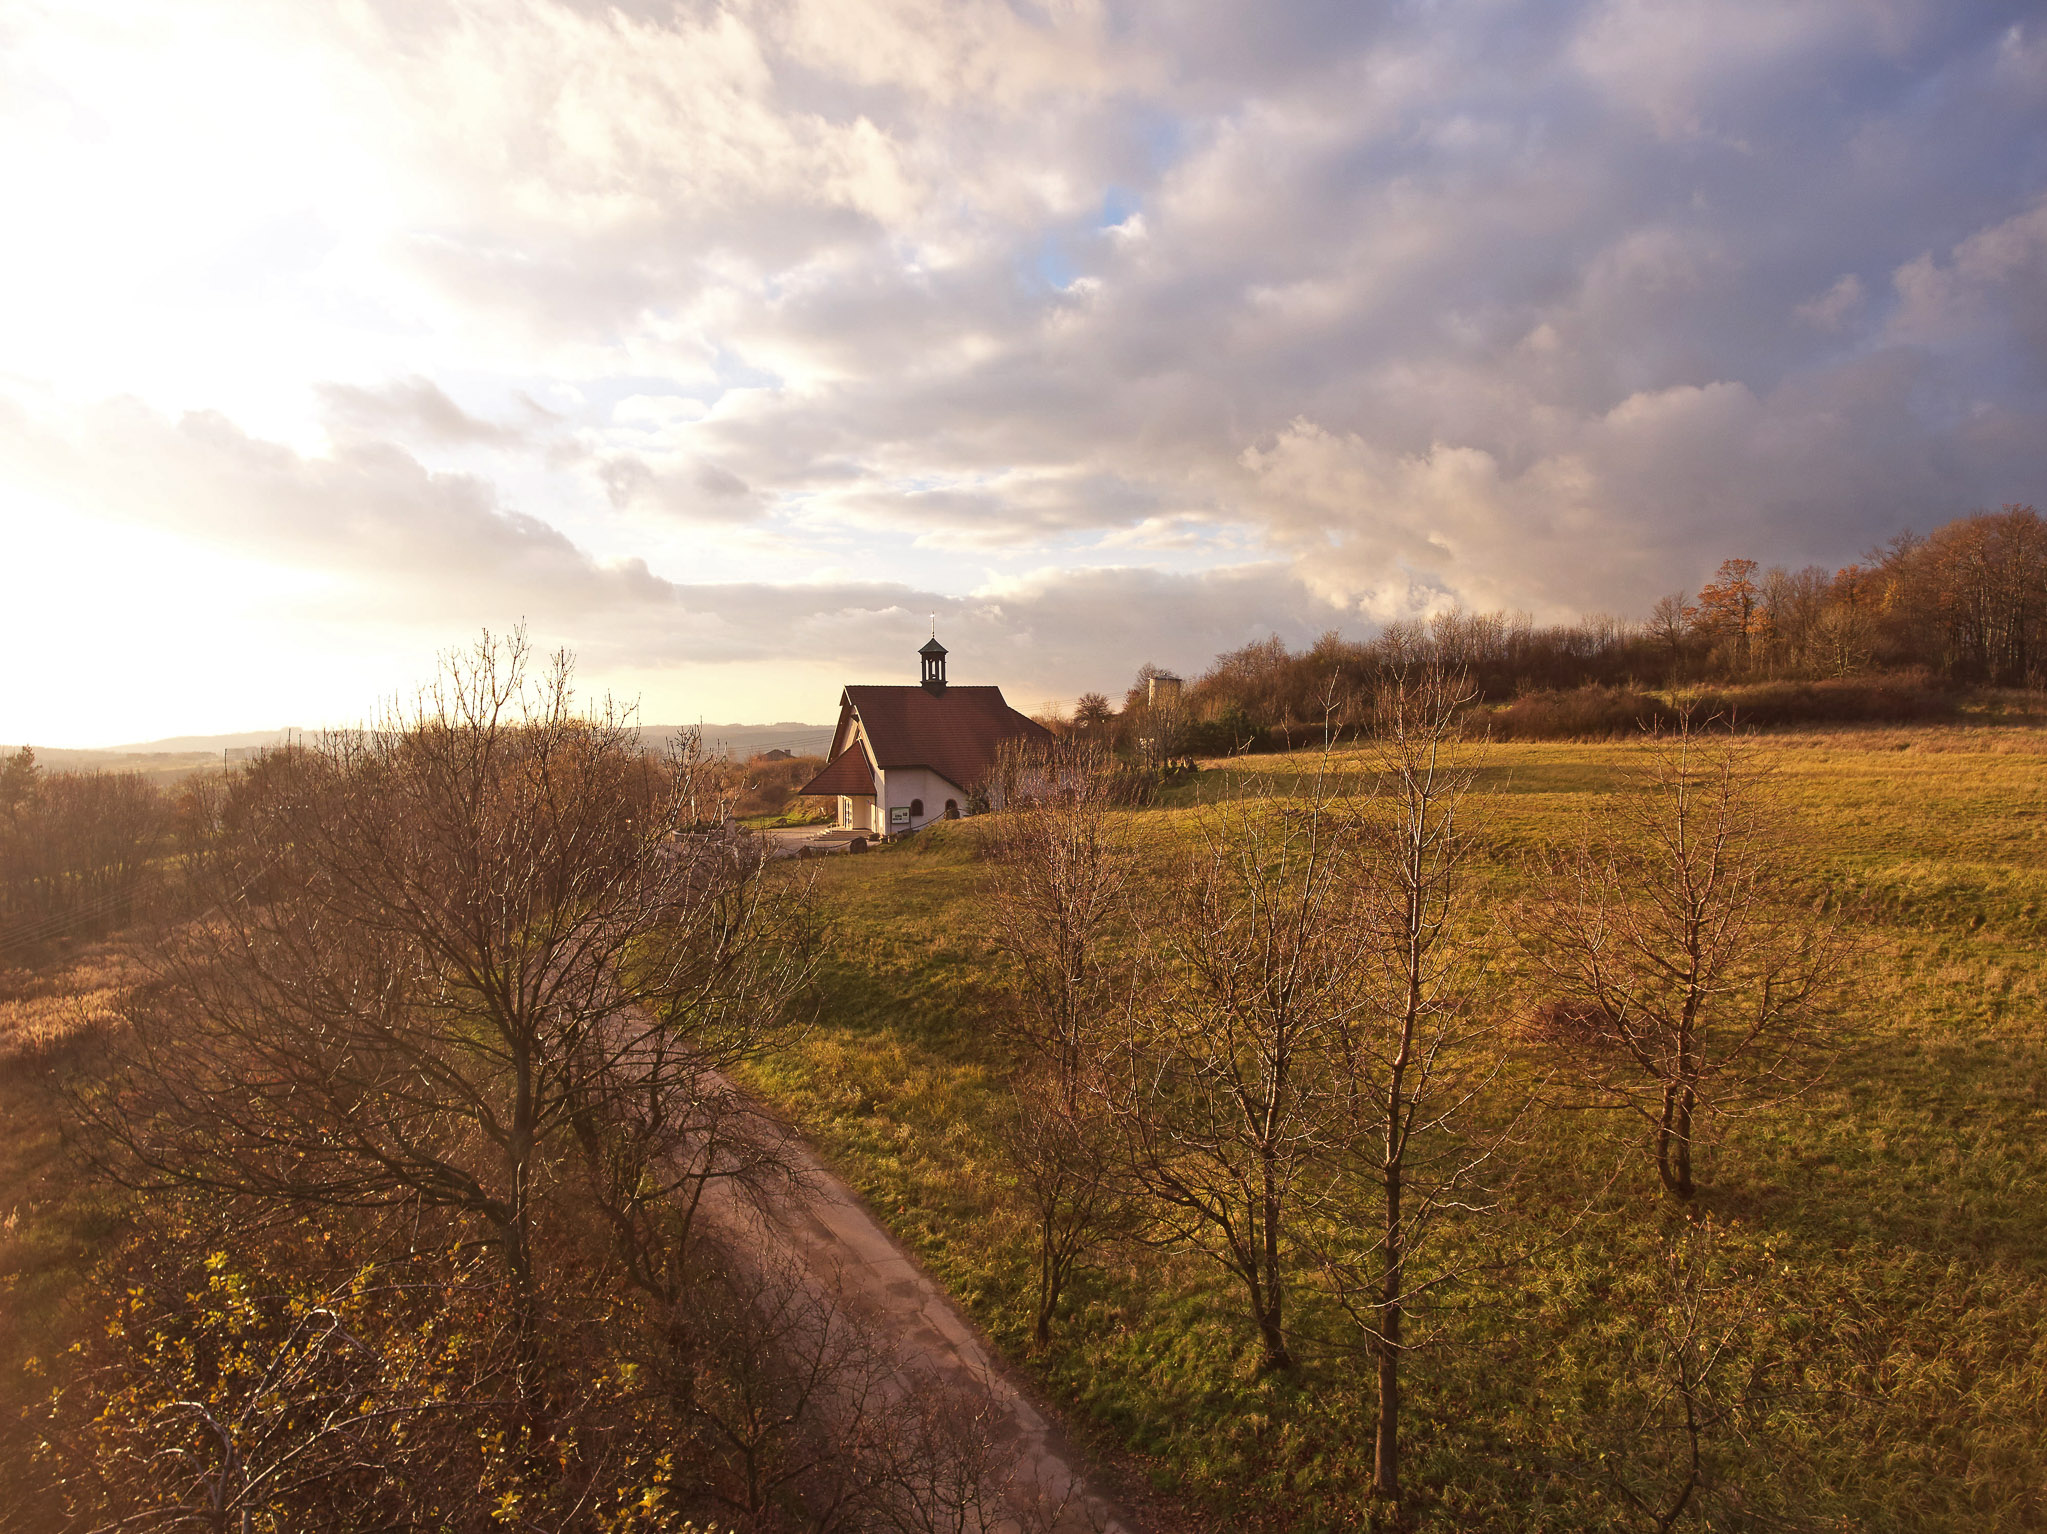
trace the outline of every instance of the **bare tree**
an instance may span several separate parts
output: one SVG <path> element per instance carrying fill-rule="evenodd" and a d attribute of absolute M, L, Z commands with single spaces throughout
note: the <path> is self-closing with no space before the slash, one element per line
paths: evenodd
<path fill-rule="evenodd" d="M 996 914 L 993 930 L 996 945 L 1015 967 L 1018 978 L 1008 1022 L 1025 1047 L 1045 1059 L 1068 1100 L 1110 998 L 1117 972 L 1107 953 L 1132 869 L 1132 851 L 1127 818 L 1118 813 L 1121 778 L 1108 748 L 1096 741 L 1070 737 L 1052 744 L 1006 750 L 997 771 L 1005 807 L 989 823 L 990 893 Z"/>
<path fill-rule="evenodd" d="M 1832 573 L 1820 567 L 1809 565 L 1795 571 L 1776 566 L 1766 571 L 1763 585 L 1764 633 L 1773 667 L 1799 675 L 1809 675 L 1823 666 L 1822 625 L 1833 583 Z"/>
<path fill-rule="evenodd" d="M 1729 1256 L 1710 1221 L 1679 1218 L 1658 1236 L 1655 1260 L 1614 1286 L 1603 1302 L 1596 1332 L 1612 1351 L 1604 1366 L 1600 1405 L 1587 1413 L 1588 1450 L 1573 1467 L 1579 1478 L 1611 1495 L 1641 1528 L 1664 1534 L 1691 1519 L 1712 1528 L 1715 1509 L 1742 1515 L 1764 1527 L 1780 1526 L 1770 1505 L 1782 1494 L 1775 1485 L 1741 1484 L 1743 1461 L 1760 1462 L 1767 1443 L 1800 1416 L 1786 1366 L 1761 1322 L 1771 1299 L 1769 1263 L 1745 1264 Z"/>
<path fill-rule="evenodd" d="M 258 802 L 234 807 L 196 869 L 211 906 L 204 918 L 164 937 L 162 1005 L 139 1016 L 126 1057 L 81 1103 L 124 1176 L 278 1200 L 295 1209 L 417 1205 L 459 1212 L 503 1259 L 528 1417 L 540 1407 L 537 1229 L 578 1129 L 645 1135 L 649 1115 L 672 1141 L 678 1105 L 702 1103 L 705 1082 L 773 1037 L 806 970 L 800 931 L 784 920 L 759 860 L 724 842 L 669 839 L 696 791 L 687 763 L 651 764 L 621 717 L 575 712 L 566 657 L 534 676 L 523 639 L 485 639 L 411 706 L 369 730 L 331 736 L 266 775 Z"/>
<path fill-rule="evenodd" d="M 1876 618 L 1867 603 L 1837 596 L 1820 613 L 1813 625 L 1812 638 L 1815 665 L 1825 675 L 1839 678 L 1853 675 L 1867 667 L 1874 651 L 1877 634 Z M 1837 590 L 1846 583 L 1836 577 Z"/>
<path fill-rule="evenodd" d="M 31 764 L 4 793 L 19 795 L 0 818 L 0 957 L 27 952 L 54 937 L 96 935 L 126 927 L 147 910 L 159 883 L 157 861 L 165 849 L 170 820 L 163 792 L 138 773 L 38 773 Z"/>
<path fill-rule="evenodd" d="M 641 1345 L 650 1387 L 670 1410 L 688 1452 L 670 1461 L 664 1480 L 684 1509 L 753 1534 L 801 1530 L 816 1534 L 981 1534 L 1002 1527 L 1033 1534 L 1075 1524 L 1089 1512 L 1077 1488 L 1038 1485 L 1007 1413 L 974 1381 L 946 1377 L 918 1361 L 881 1317 L 863 1314 L 819 1276 L 768 1257 L 769 1246 L 741 1221 L 709 1244 L 683 1303 L 659 1311 L 661 1337 Z"/>
<path fill-rule="evenodd" d="M 654 1387 L 666 1400 L 691 1450 L 675 1471 L 685 1500 L 715 1520 L 751 1530 L 805 1528 L 820 1531 L 869 1527 L 882 1491 L 880 1465 L 894 1449 L 896 1400 L 893 1358 L 827 1293 L 816 1291 L 799 1276 L 757 1258 L 742 1263 L 728 1252 L 698 1269 L 686 1298 L 663 1312 L 663 1337 L 649 1348 Z"/>
<path fill-rule="evenodd" d="M 1752 737 L 1703 732 L 1687 720 L 1675 732 L 1646 738 L 1632 779 L 1602 817 L 1613 833 L 1589 834 L 1575 850 L 1546 859 L 1537 872 L 1542 891 L 1523 916 L 1523 941 L 1547 993 L 1533 1026 L 1590 1089 L 1640 1115 L 1650 1130 L 1654 1161 L 1665 1189 L 1681 1200 L 1695 1193 L 1694 1148 L 1707 1107 L 1724 1112 L 1798 1092 L 1814 1078 L 1844 949 L 1839 928 L 1784 900 L 1790 864 L 1783 836 L 1790 814 Z"/>
<path fill-rule="evenodd" d="M 24 745 L 0 763 L 0 811 L 11 819 L 33 800 L 42 771 L 31 748 Z"/>
<path fill-rule="evenodd" d="M 1416 1311 L 1456 1270 L 1427 1263 L 1431 1238 L 1444 1218 L 1481 1210 L 1480 1176 L 1507 1129 L 1496 1120 L 1490 1127 L 1476 1123 L 1478 1098 L 1497 1076 L 1493 1028 L 1484 1008 L 1483 895 L 1467 870 L 1474 843 L 1470 806 L 1480 759 L 1457 722 L 1474 695 L 1459 676 L 1432 669 L 1411 681 L 1403 677 L 1383 693 L 1365 758 L 1374 790 L 1359 808 L 1353 940 L 1358 946 L 1361 1006 L 1340 1014 L 1327 1034 L 1337 1200 L 1351 1222 L 1348 1241 L 1324 1251 L 1335 1294 L 1367 1336 L 1377 1375 L 1373 1494 L 1397 1506 L 1401 1493 L 1401 1364 L 1416 1342 L 1408 1329 Z"/>
<path fill-rule="evenodd" d="M 1156 780 L 1178 759 L 1185 748 L 1190 716 L 1183 701 L 1181 680 L 1149 661 L 1142 666 L 1125 697 L 1123 709 L 1119 717 L 1125 739 L 1146 772 Z"/>
<path fill-rule="evenodd" d="M 1127 818 L 1119 812 L 1123 777 L 1105 743 L 1071 737 L 1058 743 L 1005 753 L 1000 769 L 1005 808 L 989 822 L 995 943 L 1015 966 L 1016 984 L 1006 1019 L 1031 1058 L 1019 1075 L 1002 1143 L 1039 1240 L 1038 1279 L 1034 1336 L 1045 1347 L 1067 1279 L 1119 1222 L 1122 1206 L 1111 1177 L 1110 1137 L 1097 1094 L 1082 1089 L 1100 1058 L 1104 1019 L 1115 1006 L 1122 965 L 1110 955 L 1133 864 Z"/>
<path fill-rule="evenodd" d="M 1037 1239 L 1038 1255 L 1033 1337 L 1039 1349 L 1049 1345 L 1060 1302 L 1071 1279 L 1109 1237 L 1126 1228 L 1128 1207 L 1117 1176 L 1113 1125 L 1100 1110 L 1100 1097 L 1091 1090 L 1073 1090 L 1080 1082 L 1059 1082 L 1042 1072 L 1025 1070 L 1013 1084 L 1010 1111 L 1001 1128 L 999 1141 Z"/>
<path fill-rule="evenodd" d="M 1306 785 L 1285 792 L 1260 784 L 1214 810 L 1183 873 L 1171 880 L 1151 925 L 1148 961 L 1109 1092 L 1137 1182 L 1162 1217 L 1159 1239 L 1192 1243 L 1243 1284 L 1268 1370 L 1291 1367 L 1284 1301 L 1295 1249 L 1289 1222 L 1300 1182 L 1314 1167 L 1326 1110 L 1314 1071 L 1329 1034 L 1353 1006 L 1358 955 L 1351 941 L 1344 862 L 1350 827 L 1333 791 L 1326 758 Z"/>

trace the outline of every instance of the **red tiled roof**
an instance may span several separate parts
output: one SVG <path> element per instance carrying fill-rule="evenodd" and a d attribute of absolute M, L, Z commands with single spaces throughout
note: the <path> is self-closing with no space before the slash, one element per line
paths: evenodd
<path fill-rule="evenodd" d="M 844 689 L 845 705 L 857 714 L 880 768 L 925 767 L 963 789 L 972 789 L 992 770 L 1001 743 L 1016 738 L 1050 742 L 1050 731 L 1006 705 L 998 686 L 949 686 L 937 694 L 921 686 L 854 685 Z"/>
<path fill-rule="evenodd" d="M 855 746 L 840 752 L 811 782 L 797 792 L 801 795 L 827 795 L 872 796 L 876 791 L 872 769 L 864 751 Z"/>

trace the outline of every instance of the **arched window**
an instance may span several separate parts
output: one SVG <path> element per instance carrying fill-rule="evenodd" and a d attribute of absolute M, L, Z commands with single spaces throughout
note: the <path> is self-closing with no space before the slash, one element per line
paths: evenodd
<path fill-rule="evenodd" d="M 924 813 L 923 801 L 919 798 L 912 800 L 909 809 L 911 815 L 913 819 L 922 817 Z"/>
<path fill-rule="evenodd" d="M 944 818 L 948 820 L 956 820 L 960 818 L 957 801 L 952 799 L 946 799 L 944 810 Z"/>

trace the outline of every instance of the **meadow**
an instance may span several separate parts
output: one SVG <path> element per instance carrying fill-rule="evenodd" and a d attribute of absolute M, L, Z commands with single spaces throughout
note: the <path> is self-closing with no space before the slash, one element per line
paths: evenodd
<path fill-rule="evenodd" d="M 1766 737 L 1796 858 L 1778 898 L 1847 924 L 1859 941 L 1834 1055 L 1821 1082 L 1794 1100 L 1712 1129 L 1694 1218 L 1675 1210 L 1624 1121 L 1545 1097 L 1518 1137 L 1498 1217 L 1462 1240 L 1494 1261 L 1442 1296 L 1408 1373 L 1409 1518 L 1426 1530 L 1650 1528 L 1683 1463 L 1664 1371 L 1671 1321 L 1691 1315 L 1719 1370 L 1702 1444 L 1707 1481 L 1677 1527 L 2012 1531 L 2047 1527 L 2047 1038 L 2040 957 L 2047 906 L 2047 730 L 1962 725 L 1782 733 Z M 1368 1525 L 1372 1370 L 1304 1268 L 1293 1296 L 1298 1369 L 1264 1374 L 1236 1284 L 1186 1249 L 1111 1245 L 1075 1285 L 1048 1348 L 1032 1350 L 1034 1243 L 997 1140 L 1017 1062 L 1000 1029 L 1011 981 L 989 929 L 987 823 L 968 820 L 865 855 L 796 864 L 830 925 L 809 1031 L 749 1069 L 748 1084 L 795 1120 L 1086 1444 L 1131 1509 L 1157 1529 L 1338 1530 Z M 96 1312 L 95 1266 L 129 1228 L 126 1199 L 77 1170 L 51 1086 L 85 1037 L 120 1016 L 142 967 L 117 943 L 86 943 L 0 980 L 0 1461 L 21 1464 L 68 1344 Z M 1626 744 L 1492 744 L 1478 797 L 1496 1007 L 1509 1025 L 1530 1002 L 1507 921 L 1533 853 L 1597 821 L 1632 752 Z M 1212 803 L 1255 777 L 1280 781 L 1316 770 L 1315 753 L 1210 761 L 1128 822 L 1154 877 L 1167 877 Z M 1686 1288 L 1662 1282 L 1673 1237 L 1702 1231 Z M 35 1503 L 15 1503 L 0 1522 L 45 1527 Z M 1525 1076 L 1542 1064 L 1523 1049 L 1508 1064 Z"/>
<path fill-rule="evenodd" d="M 2014 1530 L 2047 1526 L 2047 1033 L 2042 1006 L 2042 915 L 2047 912 L 2047 734 L 2029 729 L 1950 726 L 1785 733 L 1767 738 L 1796 862 L 1778 897 L 1847 924 L 1858 942 L 1830 1065 L 1798 1098 L 1713 1128 L 1695 1217 L 1677 1215 L 1619 1118 L 1552 1105 L 1532 1115 L 1515 1150 L 1519 1169 L 1484 1237 L 1503 1258 L 1447 1294 L 1410 1369 L 1411 1516 L 1422 1528 L 1647 1528 L 1683 1457 L 1658 1372 L 1672 1315 L 1690 1314 L 1719 1371 L 1721 1412 L 1703 1431 L 1706 1484 L 1684 1515 L 1696 1527 Z M 817 1023 L 800 1050 L 755 1073 L 754 1087 L 789 1112 L 1159 1521 L 1191 1528 L 1339 1529 L 1363 1526 L 1370 1472 L 1371 1376 L 1305 1278 L 1295 1298 L 1302 1367 L 1265 1375 L 1234 1284 L 1186 1251 L 1114 1247 L 1082 1281 L 1048 1349 L 1030 1351 L 1032 1237 L 1011 1198 L 996 1138 L 1015 1061 L 1001 1041 L 1006 978 L 990 934 L 981 830 L 970 821 L 817 869 L 818 896 L 833 924 Z M 1499 743 L 1488 748 L 1480 798 L 1486 880 L 1502 913 L 1525 888 L 1529 852 L 1578 833 L 1630 761 L 1627 744 Z M 1315 753 L 1214 763 L 1140 812 L 1131 829 L 1164 870 L 1210 801 L 1251 773 L 1278 779 L 1314 770 Z M 1660 1257 L 1679 1228 L 1711 1233 L 1683 1294 L 1657 1287 Z M 1529 1003 L 1505 920 L 1489 935 L 1503 1019 Z"/>

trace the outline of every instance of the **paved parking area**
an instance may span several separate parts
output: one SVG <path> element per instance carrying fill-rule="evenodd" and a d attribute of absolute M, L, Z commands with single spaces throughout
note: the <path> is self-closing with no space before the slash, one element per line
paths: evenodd
<path fill-rule="evenodd" d="M 768 842 L 772 856 L 795 856 L 807 851 L 814 855 L 847 851 L 854 839 L 865 834 L 827 826 L 770 827 L 756 833 Z"/>

